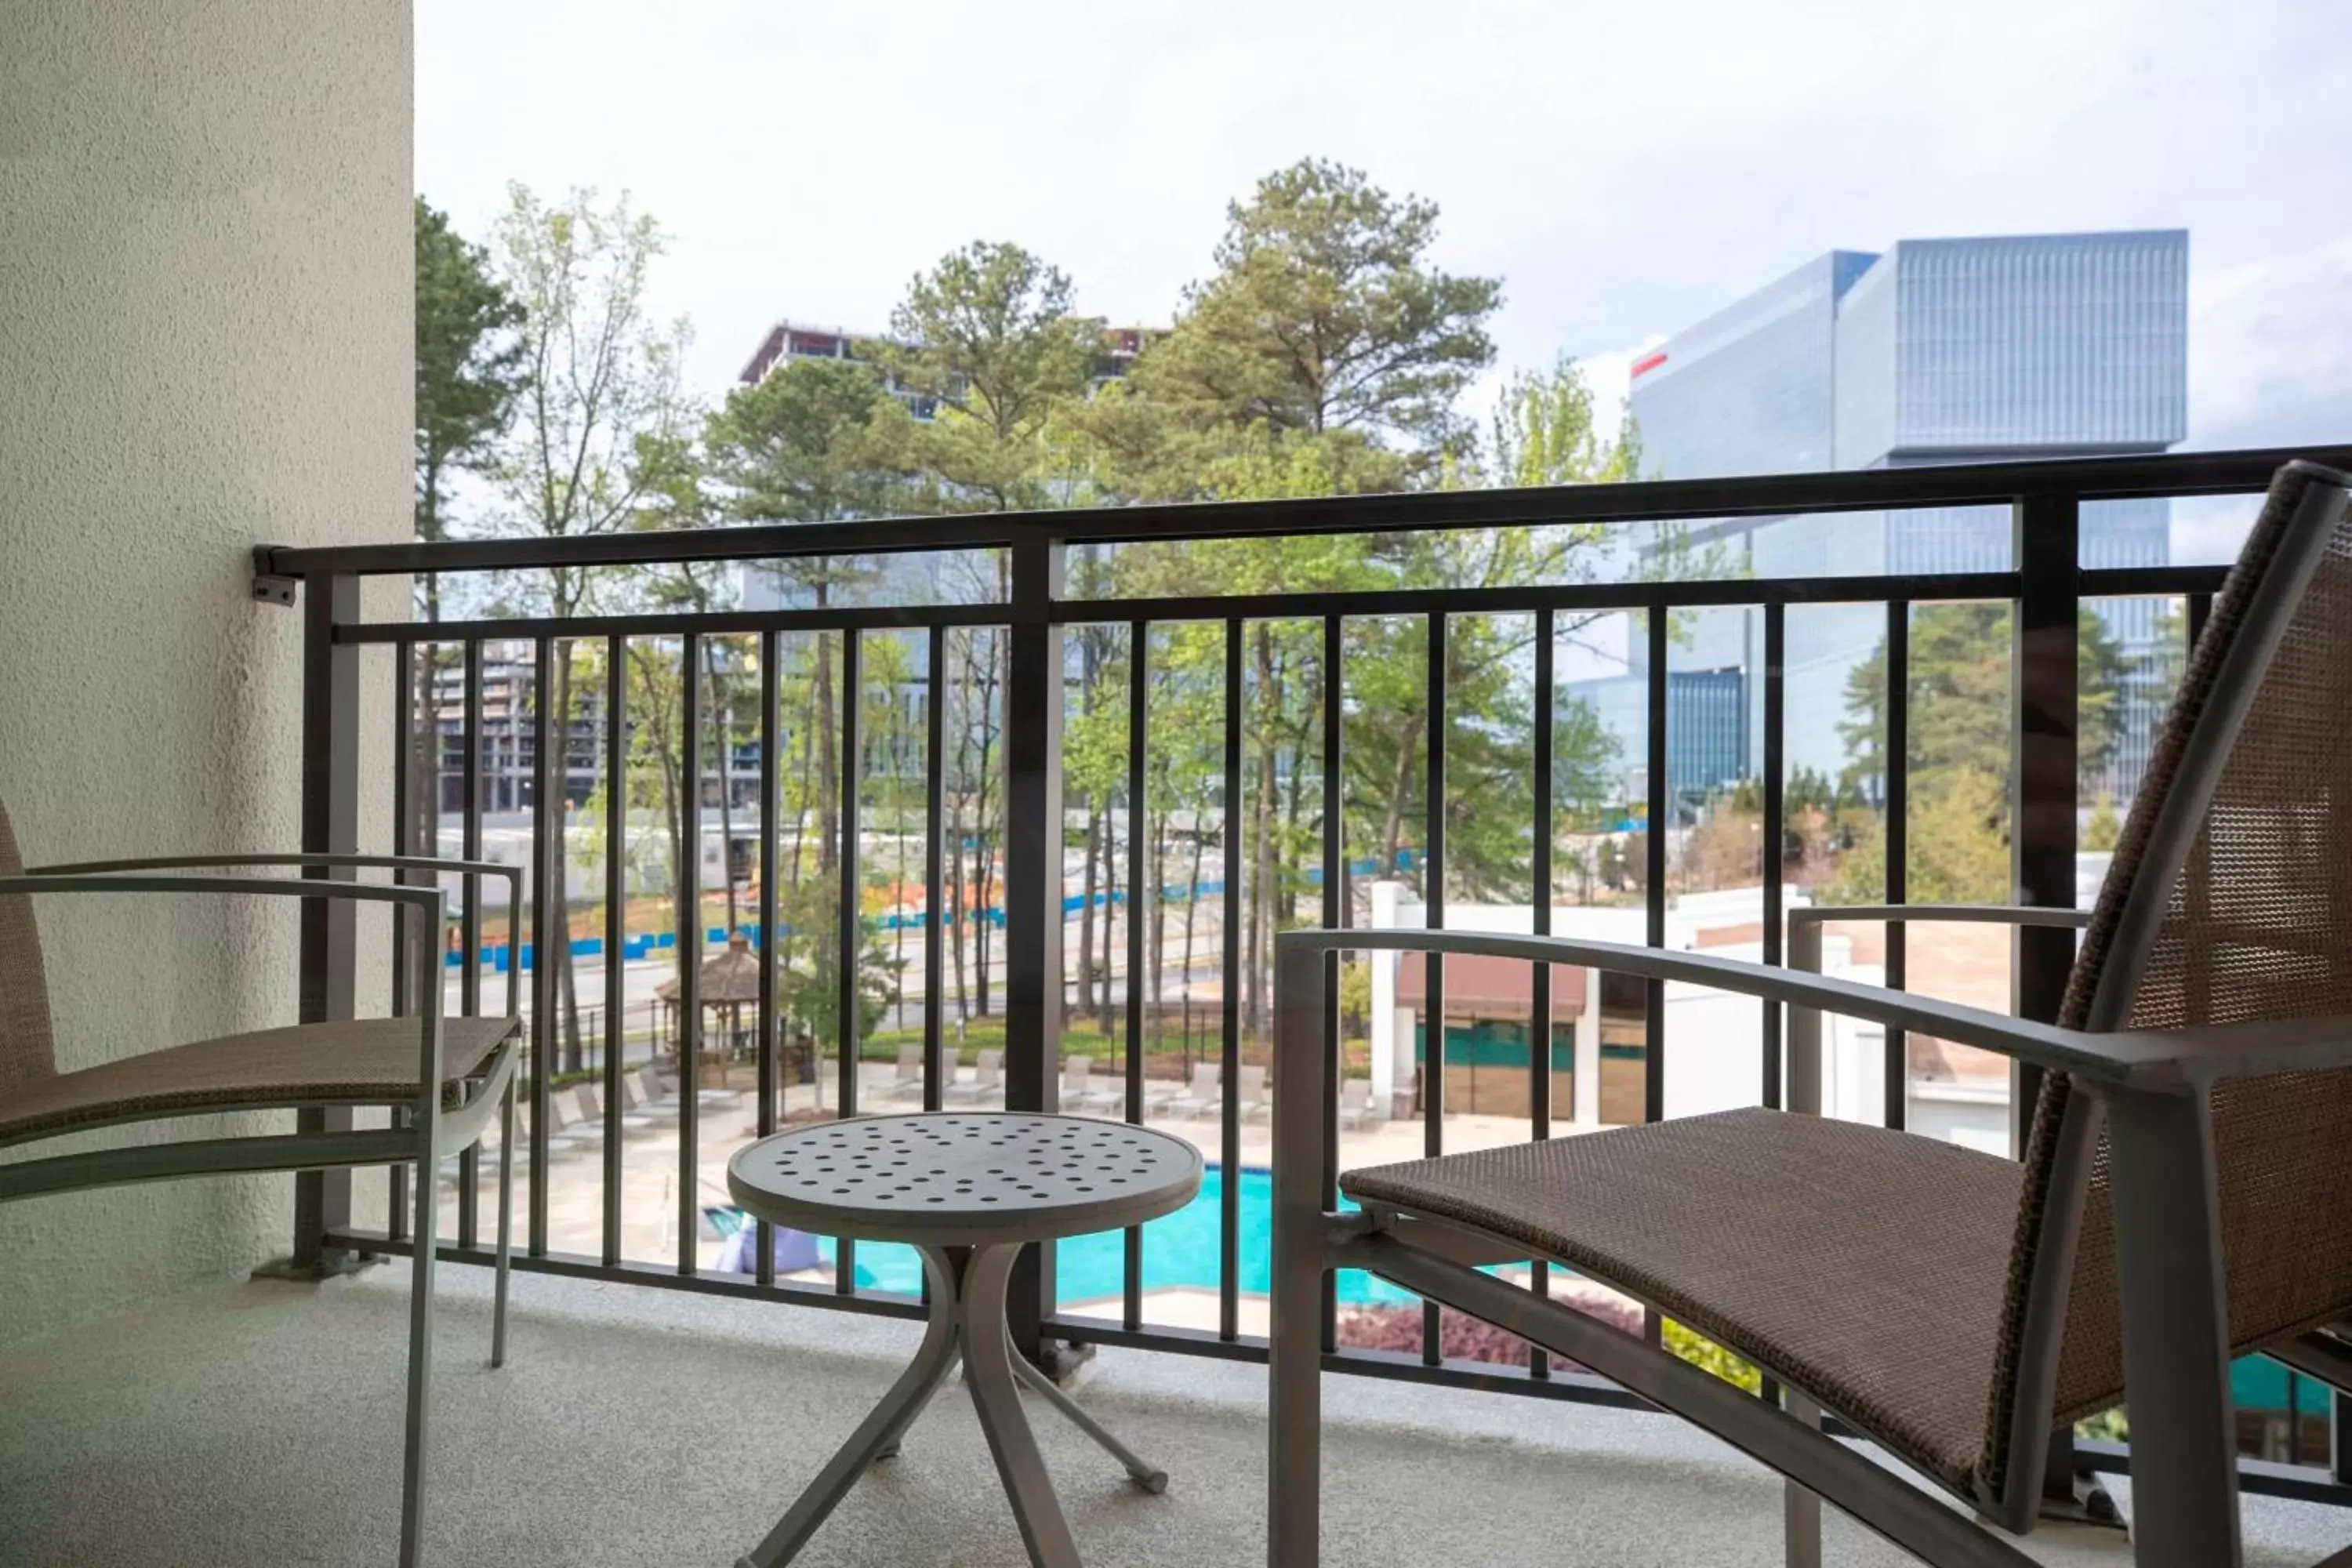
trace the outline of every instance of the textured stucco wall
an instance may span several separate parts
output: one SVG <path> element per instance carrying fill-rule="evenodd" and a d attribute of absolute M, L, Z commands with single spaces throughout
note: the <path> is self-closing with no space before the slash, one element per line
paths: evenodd
<path fill-rule="evenodd" d="M 0 790 L 31 859 L 271 847 L 297 843 L 299 614 L 249 602 L 249 551 L 256 542 L 345 542 L 402 536 L 408 523 L 412 413 L 412 42 L 407 0 L 0 1 Z M 62 1068 L 294 1016 L 296 953 L 290 910 L 197 900 L 69 900 L 41 903 Z M 0 1205 L 0 1340 L 33 1333 L 200 1276 L 244 1268 L 287 1245 L 290 1177 L 207 1179 Z M 362 817 L 380 847 L 386 796 L 372 790 Z M 213 1118 L 213 1129 L 274 1130 L 272 1118 Z M 376 604 L 396 604 L 399 584 L 374 585 Z"/>

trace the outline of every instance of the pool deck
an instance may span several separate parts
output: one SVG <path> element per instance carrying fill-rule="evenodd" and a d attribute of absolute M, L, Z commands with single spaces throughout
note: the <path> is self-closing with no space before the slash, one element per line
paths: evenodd
<path fill-rule="evenodd" d="M 622 1155 L 621 1253 L 630 1260 L 672 1263 L 677 1259 L 678 1131 L 674 1121 L 625 1133 Z M 602 1154 L 593 1140 L 553 1154 L 550 1163 L 547 1244 L 551 1250 L 594 1256 L 602 1252 Z M 698 1206 L 729 1205 L 725 1168 L 735 1152 L 756 1138 L 754 1099 L 747 1092 L 730 1102 L 705 1107 L 699 1116 L 696 1165 Z M 1423 1154 L 1422 1121 L 1380 1121 L 1342 1134 L 1342 1165 L 1351 1167 L 1416 1159 Z M 1444 1119 L 1444 1147 L 1456 1152 L 1524 1142 L 1530 1131 L 1525 1119 L 1465 1114 Z M 1222 1163 L 1220 1128 L 1215 1119 L 1154 1118 L 1146 1124 L 1193 1143 L 1211 1165 Z M 1242 1124 L 1239 1153 L 1243 1168 L 1266 1168 L 1271 1163 L 1271 1126 L 1263 1112 Z M 916 1105 L 881 1094 L 890 1069 L 871 1069 L 860 1109 L 877 1112 L 912 1110 Z M 383 1184 L 380 1178 L 362 1184 L 354 1204 L 361 1226 L 381 1224 Z M 495 1210 L 495 1134 L 481 1163 L 482 1228 L 487 1237 Z M 807 1116 L 824 1109 L 809 1086 L 793 1086 L 785 1091 L 784 1116 Z M 714 1268 L 724 1239 L 705 1225 L 694 1243 L 698 1268 Z M 457 1206 L 454 1192 L 445 1190 L 441 1223 L 444 1237 L 456 1234 Z M 1593 1130 L 1581 1124 L 1554 1122 L 1556 1136 Z M 995 1110 L 1001 1106 L 959 1105 L 956 1110 Z M 518 1174 L 519 1209 L 523 1179 Z"/>

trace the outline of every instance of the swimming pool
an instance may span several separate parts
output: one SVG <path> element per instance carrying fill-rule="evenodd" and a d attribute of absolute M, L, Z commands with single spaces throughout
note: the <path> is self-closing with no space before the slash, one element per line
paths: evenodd
<path fill-rule="evenodd" d="M 1144 1226 L 1142 1236 L 1142 1284 L 1146 1291 L 1181 1287 L 1213 1290 L 1218 1288 L 1223 1173 L 1218 1166 L 1206 1168 L 1199 1193 L 1185 1207 Z M 1124 1288 L 1124 1232 L 1114 1230 L 1064 1239 L 1056 1244 L 1056 1295 L 1066 1304 L 1119 1297 Z M 1240 1173 L 1237 1236 L 1239 1291 L 1262 1295 L 1271 1290 L 1271 1173 L 1245 1166 Z M 859 1287 L 914 1295 L 920 1289 L 921 1265 L 916 1251 L 906 1246 L 868 1242 L 856 1247 Z M 1419 1299 L 1360 1271 L 1346 1270 L 1336 1276 L 1339 1300 L 1352 1304 L 1406 1303 Z M 833 1239 L 820 1238 L 820 1251 L 829 1266 L 835 1257 Z"/>

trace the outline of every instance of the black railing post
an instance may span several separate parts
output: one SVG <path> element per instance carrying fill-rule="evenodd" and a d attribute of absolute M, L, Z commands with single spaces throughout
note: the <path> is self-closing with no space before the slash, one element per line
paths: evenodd
<path fill-rule="evenodd" d="M 2021 582 L 2013 619 L 2012 682 L 2015 773 L 2011 805 L 2014 901 L 2019 904 L 2072 909 L 2075 903 L 2076 807 L 2078 790 L 2078 503 L 2071 494 L 2034 494 L 2022 497 L 2014 507 L 2014 549 Z M 2055 1020 L 2074 961 L 2074 933 L 2065 927 L 2015 928 L 2012 1004 L 2017 1016 L 2046 1022 Z M 2039 1070 L 2020 1067 L 2012 1075 L 2014 1145 L 2021 1148 L 2040 1086 Z"/>
<path fill-rule="evenodd" d="M 1063 589 L 1064 551 L 1058 540 L 1040 533 L 1024 536 L 1012 547 L 1012 598 L 1007 673 L 1004 910 L 1006 1047 L 1003 1066 L 1006 1109 L 1016 1112 L 1056 1110 L 1062 969 L 1064 830 L 1062 803 L 1063 636 L 1056 602 Z M 1025 1250 L 1008 1282 L 1008 1321 L 1017 1346 L 1034 1361 L 1041 1355 L 1041 1326 L 1055 1306 L 1054 1255 L 1048 1246 Z"/>
<path fill-rule="evenodd" d="M 2013 559 L 2020 574 L 2020 590 L 2012 618 L 2013 795 L 2011 799 L 2013 900 L 2021 905 L 2074 907 L 2078 758 L 2079 500 L 2071 494 L 2033 493 L 2022 497 L 2013 507 Z M 2074 961 L 2074 935 L 2068 927 L 2013 927 L 2012 1010 L 2020 1016 L 2051 1023 L 2058 1016 Z M 2044 1468 L 2042 1495 L 2062 1507 L 2075 1503 L 2073 1427 L 2062 1426 L 2053 1432 Z M 2014 1062 L 2011 1068 L 2012 1152 L 2021 1153 L 2042 1084 L 2040 1069 Z"/>
<path fill-rule="evenodd" d="M 310 576 L 304 586 L 299 836 L 304 853 L 358 853 L 359 648 L 335 641 L 335 627 L 360 619 L 360 578 L 348 573 Z M 305 1024 L 354 1016 L 356 906 L 346 900 L 305 900 L 299 913 L 299 1018 Z M 329 1245 L 328 1235 L 350 1228 L 352 1180 L 348 1170 L 301 1173 L 297 1176 L 292 1266 L 299 1273 L 321 1275 L 348 1271 L 356 1261 L 347 1248 Z M 298 1130 L 305 1133 L 350 1129 L 352 1123 L 348 1107 L 298 1111 Z M 312 867 L 303 876 L 348 879 L 352 871 Z"/>

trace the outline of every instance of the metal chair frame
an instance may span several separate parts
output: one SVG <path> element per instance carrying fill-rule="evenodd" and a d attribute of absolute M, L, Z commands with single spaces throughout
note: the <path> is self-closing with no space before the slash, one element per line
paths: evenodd
<path fill-rule="evenodd" d="M 2071 1029 L 1805 972 L 1621 943 L 1437 930 L 1308 930 L 1277 935 L 1269 1560 L 1277 1568 L 1314 1568 L 1319 1551 L 1321 1303 L 1329 1270 L 1360 1268 L 1580 1363 L 1717 1436 L 1912 1553 L 1944 1568 L 2027 1568 L 2031 1558 L 1919 1486 L 1822 1433 L 1814 1418 L 1820 1402 L 1776 1366 L 1763 1369 L 1793 1393 L 1786 1411 L 1681 1361 L 1664 1349 L 1478 1271 L 1477 1265 L 1527 1258 L 1528 1246 L 1460 1223 L 1374 1205 L 1356 1214 L 1339 1211 L 1328 1114 L 1337 1089 L 1327 983 L 1338 953 L 1389 951 L 1497 956 L 1703 985 L 1789 1006 L 1794 1058 L 1803 1059 L 1805 1017 L 1829 1011 L 1979 1047 L 2067 1077 L 2074 1089 L 2063 1113 L 2012 1379 L 2015 1394 L 2000 1490 L 1960 1500 L 2005 1532 L 2030 1531 L 2039 1508 L 2079 1227 L 2102 1131 L 2108 1138 L 2126 1384 L 2133 1429 L 2135 1561 L 2143 1568 L 2225 1568 L 2241 1561 L 2223 1249 L 2210 1091 L 2224 1079 L 2352 1067 L 2352 1016 L 2150 1030 L 2122 1027 L 2136 979 L 2264 673 L 2348 503 L 2342 476 L 2324 473 L 2305 489 L 2224 658 L 2132 885 L 2083 1029 Z M 2331 1386 L 2351 1386 L 2352 1356 L 2309 1334 L 2278 1352 Z M 1788 1542 L 1791 1565 L 1818 1563 L 1818 1520 L 1791 1491 Z M 2074 924 L 2070 910 L 1944 909 L 1944 918 Z M 1916 907 L 1868 910 L 1873 917 L 1932 918 Z"/>
<path fill-rule="evenodd" d="M 411 1568 L 422 1561 L 438 1195 L 431 1173 L 441 1158 L 478 1145 L 494 1110 L 501 1121 L 497 1256 L 490 1366 L 504 1365 L 513 1222 L 512 1179 L 519 1031 L 509 1031 L 455 1106 L 443 1106 L 444 964 L 450 923 L 447 894 L 441 887 L 366 884 L 344 879 L 164 875 L 161 872 L 298 866 L 326 870 L 370 868 L 504 877 L 510 886 L 509 910 L 520 909 L 521 871 L 510 866 L 416 857 L 341 854 L 270 854 L 139 858 L 45 866 L 0 880 L 0 895 L 165 894 L 336 900 L 391 906 L 396 927 L 413 910 L 431 939 L 415 942 L 419 1090 L 414 1100 L 268 1100 L 121 1115 L 81 1122 L 69 1130 L 243 1110 L 387 1105 L 394 1113 L 390 1129 L 331 1131 L 191 1140 L 107 1149 L 0 1165 L 0 1201 L 187 1176 L 409 1164 L 416 1169 L 399 1563 Z M 505 1017 L 518 1019 L 520 999 L 511 967 L 508 973 Z M 0 1140 L 4 1148 L 68 1134 L 47 1130 Z"/>

